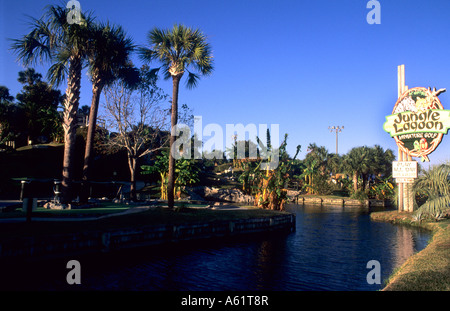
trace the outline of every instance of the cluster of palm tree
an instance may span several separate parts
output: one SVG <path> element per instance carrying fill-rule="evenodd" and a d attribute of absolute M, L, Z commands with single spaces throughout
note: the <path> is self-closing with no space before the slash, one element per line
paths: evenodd
<path fill-rule="evenodd" d="M 292 158 L 285 152 L 286 142 L 286 137 L 279 149 L 280 153 L 280 165 L 274 170 L 265 172 L 261 175 L 259 167 L 261 160 L 258 155 L 256 159 L 245 158 L 238 161 L 233 161 L 235 167 L 241 172 L 239 178 L 243 191 L 256 197 L 262 202 L 268 203 L 266 193 L 277 192 L 280 198 L 283 191 L 288 188 L 300 190 L 308 194 L 328 195 L 337 189 L 353 195 L 360 193 L 366 197 L 369 192 L 376 197 L 386 199 L 394 194 L 391 176 L 392 162 L 395 158 L 393 151 L 389 149 L 385 150 L 378 145 L 371 147 L 364 146 L 351 149 L 348 153 L 341 156 L 334 153 L 328 152 L 327 148 L 313 143 L 309 144 L 306 157 L 302 160 L 296 158 L 300 149 L 298 145 L 296 155 Z M 249 146 L 252 142 L 242 142 Z M 278 207 L 281 204 L 274 204 Z"/>
<path fill-rule="evenodd" d="M 300 165 L 301 174 L 296 176 L 303 180 L 304 188 L 307 193 L 312 194 L 325 194 L 330 189 L 330 181 L 332 176 L 338 182 L 345 183 L 346 177 L 349 176 L 352 182 L 352 192 L 354 193 L 367 190 L 370 177 L 386 178 L 391 175 L 391 164 L 395 157 L 393 151 L 389 149 L 385 150 L 379 145 L 372 147 L 364 146 L 352 148 L 348 153 L 341 156 L 334 153 L 329 153 L 325 147 L 313 143 L 308 146 L 308 153 Z"/>
<path fill-rule="evenodd" d="M 323 146 L 318 146 L 314 143 L 308 144 L 307 152 L 308 152 L 305 158 L 301 164 L 302 174 L 298 176 L 300 179 L 304 179 L 304 190 L 309 194 L 315 194 L 320 193 L 321 195 L 323 191 L 327 191 L 323 188 L 327 187 L 330 176 L 339 172 L 339 168 L 341 160 L 338 155 L 331 153 Z"/>
<path fill-rule="evenodd" d="M 13 41 L 12 48 L 24 66 L 29 66 L 38 63 L 51 63 L 47 77 L 52 86 L 58 86 L 67 78 L 67 86 L 65 94 L 63 118 L 64 140 L 64 152 L 61 203 L 70 203 L 73 197 L 73 164 L 78 107 L 80 98 L 82 70 L 87 67 L 92 85 L 92 97 L 83 171 L 83 181 L 88 184 L 92 159 L 92 148 L 100 96 L 104 87 L 119 79 L 130 82 L 130 88 L 139 76 L 131 61 L 131 54 L 138 49 L 126 34 L 122 27 L 105 23 L 97 23 L 91 13 L 81 15 L 80 23 L 68 23 L 67 16 L 69 9 L 62 6 L 49 5 L 41 19 L 31 18 L 32 30 L 21 38 Z M 156 60 L 162 63 L 165 78 L 173 78 L 173 91 L 171 115 L 172 127 L 177 124 L 178 110 L 178 95 L 179 83 L 185 72 L 188 72 L 187 87 L 195 87 L 200 76 L 212 73 L 212 59 L 210 47 L 201 31 L 177 25 L 171 30 L 161 30 L 157 28 L 150 31 L 148 37 L 149 47 L 140 47 L 139 52 L 143 60 L 148 62 Z M 169 207 L 173 207 L 175 172 L 174 160 L 170 152 L 169 162 L 168 193 Z M 170 146 L 175 140 L 175 136 L 171 135 Z M 158 73 L 159 67 L 153 73 Z"/>
<path fill-rule="evenodd" d="M 389 177 L 391 174 L 392 162 L 396 159 L 393 151 L 389 149 L 385 150 L 380 145 L 376 145 L 373 147 L 369 147 L 365 146 L 352 148 L 347 154 L 342 157 L 341 167 L 341 171 L 352 176 L 353 186 L 353 191 L 356 192 L 360 189 L 365 190 L 368 184 L 369 176 L 382 177 Z M 361 179 L 361 184 L 360 186 L 358 180 Z"/>
<path fill-rule="evenodd" d="M 59 86 L 67 76 L 67 85 L 63 115 L 64 143 L 65 141 L 62 178 L 62 194 L 61 199 L 62 203 L 69 203 L 72 199 L 73 165 L 77 119 L 76 117 L 80 100 L 81 76 L 83 67 L 88 66 L 93 88 L 93 98 L 91 108 L 85 159 L 85 175 L 88 176 L 88 165 L 92 148 L 92 139 L 95 128 L 96 116 L 101 88 L 110 81 L 113 77 L 117 77 L 113 71 L 126 64 L 133 47 L 121 28 L 95 23 L 92 15 L 82 15 L 81 23 L 68 24 L 67 19 L 67 9 L 60 6 L 48 6 L 43 18 L 37 19 L 32 18 L 32 31 L 20 39 L 14 40 L 12 47 L 17 54 L 19 59 L 26 67 L 38 62 L 48 62 L 52 63 L 46 75 L 52 86 Z"/>

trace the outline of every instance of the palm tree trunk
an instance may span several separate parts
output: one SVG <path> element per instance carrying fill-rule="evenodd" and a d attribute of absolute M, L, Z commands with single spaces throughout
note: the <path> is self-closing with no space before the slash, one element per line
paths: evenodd
<path fill-rule="evenodd" d="M 362 174 L 362 179 L 363 177 L 362 184 L 362 190 L 365 191 L 367 186 L 367 184 L 368 174 Z"/>
<path fill-rule="evenodd" d="M 89 184 L 91 177 L 91 168 L 93 161 L 92 159 L 93 155 L 93 146 L 95 134 L 96 126 L 96 122 L 98 111 L 100 97 L 103 86 L 99 83 L 93 83 L 92 90 L 92 101 L 90 110 L 88 130 L 86 140 L 85 152 L 84 161 L 82 182 L 82 186 L 80 198 L 80 202 L 86 203 L 88 201 L 89 191 Z"/>
<path fill-rule="evenodd" d="M 66 204 L 71 202 L 73 198 L 73 172 L 74 160 L 75 144 L 77 120 L 77 112 L 79 103 L 81 82 L 81 58 L 78 56 L 71 56 L 70 60 L 68 82 L 66 94 L 66 98 L 64 104 L 63 124 L 64 132 L 64 152 L 61 191 L 61 203 Z"/>
<path fill-rule="evenodd" d="M 353 184 L 354 192 L 356 193 L 358 189 L 358 174 L 359 173 L 355 172 L 353 174 Z"/>
<path fill-rule="evenodd" d="M 172 147 L 175 141 L 175 137 L 171 131 L 170 142 L 169 162 L 168 183 L 167 187 L 168 203 L 168 208 L 174 208 L 174 195 L 175 173 L 175 159 L 172 154 Z M 177 123 L 178 113 L 178 97 L 179 83 L 182 75 L 172 75 L 173 85 L 172 107 L 171 112 L 171 128 L 172 130 Z"/>

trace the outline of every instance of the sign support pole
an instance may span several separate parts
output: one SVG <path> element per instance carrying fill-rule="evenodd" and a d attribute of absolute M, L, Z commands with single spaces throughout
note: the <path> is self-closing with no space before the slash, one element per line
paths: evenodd
<path fill-rule="evenodd" d="M 399 183 L 398 186 L 399 190 L 398 199 L 398 211 L 404 211 L 413 212 L 414 206 L 414 202 L 412 190 L 412 185 L 407 183 Z M 402 94 L 408 90 L 408 86 L 405 85 L 405 68 L 403 64 L 398 67 L 398 97 L 400 98 Z M 398 147 L 399 161 L 412 161 L 412 157 L 407 153 L 402 151 L 400 147 L 399 149 Z"/>
<path fill-rule="evenodd" d="M 400 65 L 399 67 L 398 65 L 398 98 L 400 98 L 403 92 L 405 78 L 404 65 Z M 404 184 L 402 183 L 398 183 L 398 210 L 399 212 L 403 211 L 404 207 Z M 398 149 L 398 161 L 400 162 L 404 161 L 403 156 L 403 152 L 399 146 Z"/>

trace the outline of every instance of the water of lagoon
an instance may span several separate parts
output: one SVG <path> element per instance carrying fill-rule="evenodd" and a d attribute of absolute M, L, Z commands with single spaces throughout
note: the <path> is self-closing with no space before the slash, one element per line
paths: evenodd
<path fill-rule="evenodd" d="M 251 291 L 256 290 L 279 291 L 369 291 L 382 289 L 384 282 L 396 267 L 400 266 L 410 256 L 426 247 L 431 233 L 420 229 L 371 221 L 369 208 L 349 207 L 317 206 L 289 205 L 286 210 L 296 214 L 296 231 L 292 233 L 275 234 L 181 244 L 124 251 L 117 254 L 110 254 L 80 258 L 82 282 L 77 289 L 90 290 L 172 290 L 182 291 L 211 290 Z M 65 280 L 67 269 L 59 269 L 57 273 L 50 273 L 54 265 L 45 272 L 45 278 L 36 274 L 28 285 L 35 283 L 38 288 L 51 290 L 70 289 Z M 368 284 L 366 277 L 370 270 L 366 264 L 371 260 L 377 260 L 381 267 L 381 284 Z"/>

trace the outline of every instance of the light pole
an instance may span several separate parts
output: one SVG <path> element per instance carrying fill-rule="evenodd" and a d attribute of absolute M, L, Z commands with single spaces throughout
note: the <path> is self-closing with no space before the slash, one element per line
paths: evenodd
<path fill-rule="evenodd" d="M 341 133 L 344 128 L 344 126 L 332 126 L 328 128 L 330 131 L 331 132 L 335 131 L 336 135 L 336 156 L 338 153 L 338 134 L 340 131 Z"/>

